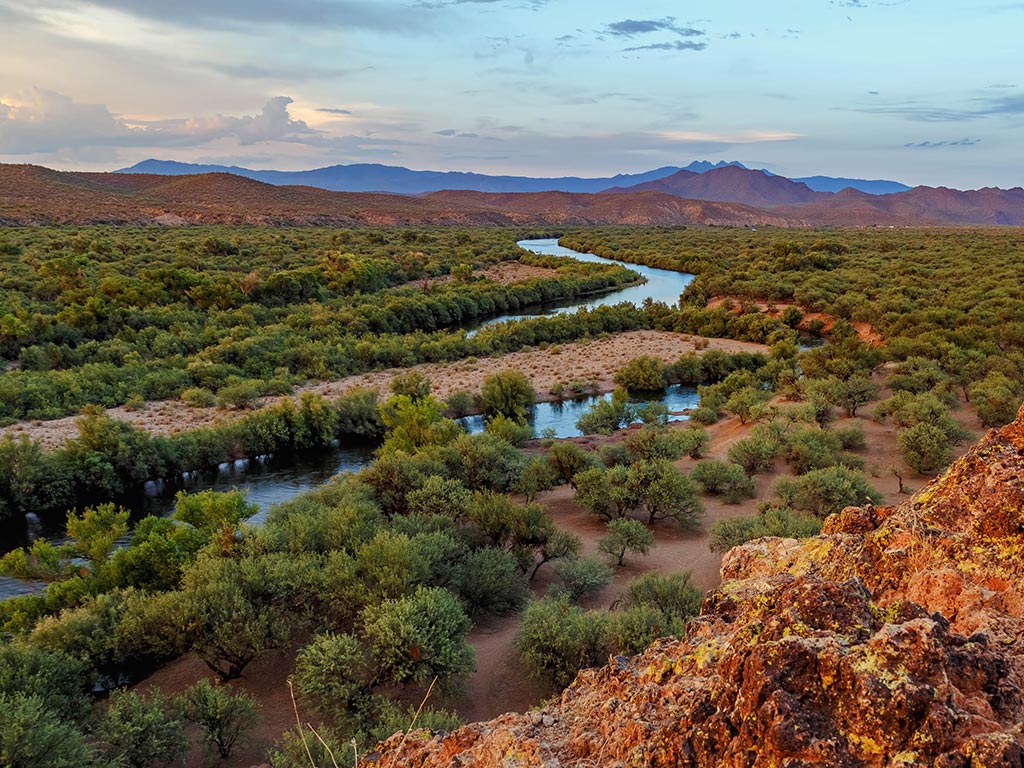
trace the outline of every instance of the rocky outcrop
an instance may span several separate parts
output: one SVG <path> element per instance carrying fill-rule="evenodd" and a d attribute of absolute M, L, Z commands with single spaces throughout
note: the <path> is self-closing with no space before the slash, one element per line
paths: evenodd
<path fill-rule="evenodd" d="M 584 671 L 556 702 L 537 712 L 505 715 L 488 723 L 469 725 L 450 734 L 397 736 L 379 746 L 377 766 L 747 766 L 933 766 L 937 768 L 974 768 L 1024 765 L 1024 580 L 1024 408 L 1013 425 L 991 433 L 946 472 L 903 505 L 890 508 L 849 508 L 827 520 L 822 536 L 807 540 L 763 539 L 732 550 L 723 561 L 723 585 L 706 596 L 700 616 L 691 623 L 683 640 L 663 639 L 634 659 L 614 658 L 602 669 Z"/>

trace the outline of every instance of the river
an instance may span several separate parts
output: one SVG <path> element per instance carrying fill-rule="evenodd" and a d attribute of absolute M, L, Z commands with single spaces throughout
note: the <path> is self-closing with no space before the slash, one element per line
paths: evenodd
<path fill-rule="evenodd" d="M 324 483 L 339 472 L 358 470 L 372 459 L 373 446 L 348 445 L 284 456 L 273 456 L 222 464 L 216 472 L 190 474 L 179 487 L 188 491 L 244 489 L 259 509 L 252 521 L 257 523 L 263 520 L 269 508 Z M 572 257 L 582 261 L 622 265 L 642 275 L 646 282 L 581 302 L 577 301 L 524 309 L 520 312 L 491 319 L 485 324 L 570 312 L 626 302 L 639 305 L 648 299 L 674 305 L 682 291 L 693 279 L 692 275 L 621 262 L 586 253 L 581 253 L 559 246 L 556 239 L 520 240 L 519 246 L 540 254 Z M 598 400 L 608 394 L 569 401 L 537 403 L 528 419 L 537 436 L 548 435 L 560 438 L 579 436 L 575 421 Z M 173 509 L 176 488 L 171 489 L 160 482 L 149 482 L 144 494 L 128 503 L 136 515 L 166 515 Z M 672 386 L 663 395 L 634 399 L 636 403 L 657 401 L 666 403 L 674 419 L 685 418 L 684 410 L 696 407 L 699 398 L 694 387 Z M 29 591 L 21 582 L 0 578 L 0 598 Z M 50 537 L 59 537 L 63 532 L 63 519 L 44 520 L 38 533 Z M 461 420 L 468 432 L 475 433 L 483 429 L 482 417 L 471 416 Z"/>

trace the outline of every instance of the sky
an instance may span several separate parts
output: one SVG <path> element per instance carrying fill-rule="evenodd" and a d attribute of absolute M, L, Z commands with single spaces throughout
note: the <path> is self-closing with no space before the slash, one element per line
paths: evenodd
<path fill-rule="evenodd" d="M 1024 72 L 1019 65 L 1024 2 L 925 0 L 680 1 L 518 0 L 0 0 L 0 162 L 34 163 L 67 170 L 111 170 L 149 158 L 288 170 L 367 162 L 426 169 L 541 176 L 606 176 L 706 160 L 733 160 L 793 177 L 820 174 L 968 188 L 1024 185 Z"/>

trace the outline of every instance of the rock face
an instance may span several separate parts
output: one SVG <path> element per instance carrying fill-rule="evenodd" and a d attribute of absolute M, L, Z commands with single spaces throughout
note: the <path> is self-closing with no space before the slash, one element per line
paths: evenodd
<path fill-rule="evenodd" d="M 1024 766 L 1024 420 L 1024 408 L 1012 425 L 991 433 L 946 472 L 905 503 L 893 508 L 849 508 L 827 520 L 822 536 L 807 540 L 761 539 L 730 551 L 723 562 L 723 585 L 706 596 L 701 613 L 681 640 L 663 639 L 632 660 L 612 659 L 605 668 L 583 671 L 558 701 L 537 712 L 507 715 L 446 734 L 400 734 L 380 745 L 375 766 L 494 766 L 720 766 L 752 768 L 822 766 L 921 766 L 968 768 Z"/>

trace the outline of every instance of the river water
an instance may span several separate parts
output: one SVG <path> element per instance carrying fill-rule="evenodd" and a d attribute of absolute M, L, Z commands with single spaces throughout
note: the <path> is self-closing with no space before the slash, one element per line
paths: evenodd
<path fill-rule="evenodd" d="M 159 482 L 147 483 L 144 495 L 129 504 L 136 515 L 166 515 L 173 509 L 175 492 L 182 488 L 187 491 L 243 489 L 260 510 L 251 521 L 258 523 L 263 520 L 269 507 L 323 484 L 337 473 L 358 470 L 372 459 L 373 445 L 348 445 L 284 456 L 271 456 L 222 464 L 216 472 L 196 473 L 185 478 L 181 486 L 172 489 Z M 486 324 L 564 313 L 627 302 L 641 305 L 647 298 L 674 306 L 685 287 L 694 279 L 692 275 L 625 263 L 571 250 L 558 245 L 555 239 L 520 241 L 517 245 L 540 254 L 572 257 L 582 261 L 622 265 L 642 275 L 647 282 L 586 300 L 525 309 L 519 313 L 490 319 Z M 535 404 L 528 419 L 537 436 L 548 435 L 560 438 L 579 436 L 575 421 L 597 401 L 610 395 L 602 395 L 557 403 L 548 402 Z M 684 410 L 696 407 L 699 399 L 695 388 L 676 386 L 649 399 L 637 398 L 633 402 L 664 402 L 675 420 L 685 418 Z M 30 591 L 22 582 L 0 578 L 0 598 Z M 53 538 L 63 534 L 63 520 L 43 520 L 40 534 Z M 483 430 L 482 416 L 471 416 L 461 420 L 468 432 L 475 433 Z"/>

